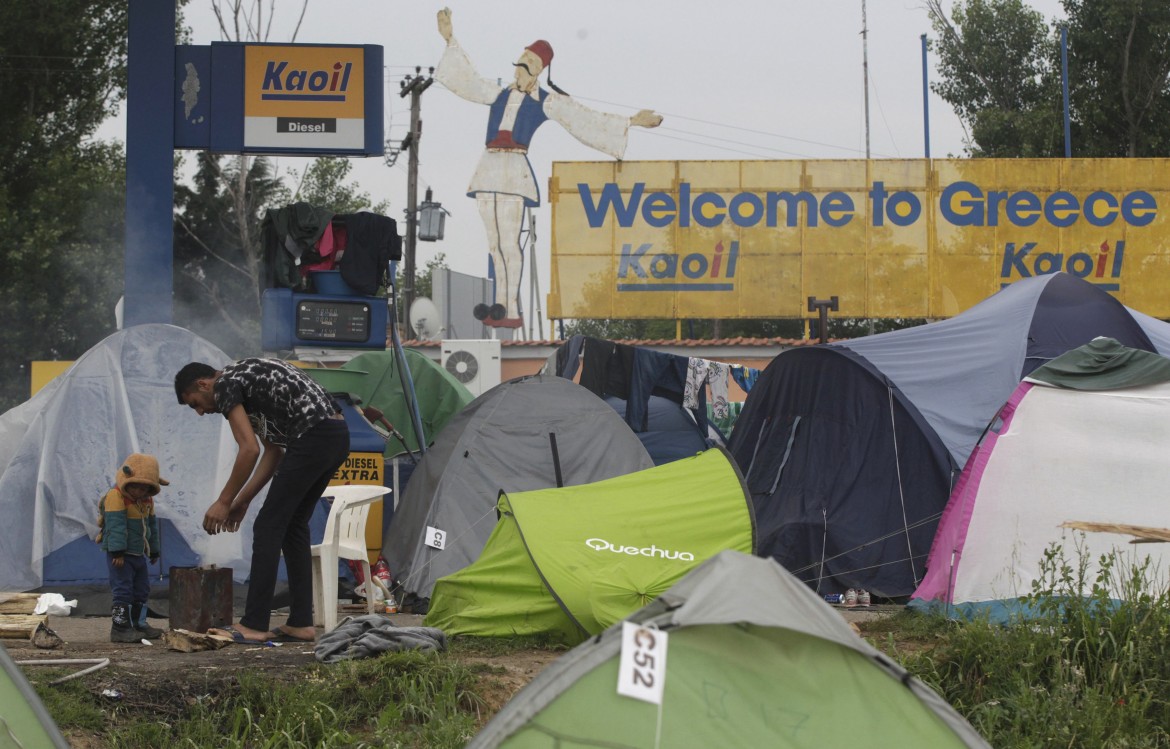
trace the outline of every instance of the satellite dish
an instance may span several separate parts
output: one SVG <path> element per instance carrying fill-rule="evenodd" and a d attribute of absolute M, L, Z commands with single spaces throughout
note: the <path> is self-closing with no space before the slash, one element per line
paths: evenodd
<path fill-rule="evenodd" d="M 410 322 L 418 340 L 436 340 L 440 335 L 443 329 L 438 309 L 431 299 L 424 297 L 418 297 L 411 305 L 409 312 Z"/>

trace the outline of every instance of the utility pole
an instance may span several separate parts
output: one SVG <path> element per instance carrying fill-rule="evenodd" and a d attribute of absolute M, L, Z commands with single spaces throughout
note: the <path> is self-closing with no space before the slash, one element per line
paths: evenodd
<path fill-rule="evenodd" d="M 402 149 L 408 151 L 408 188 L 406 214 L 407 222 L 405 241 L 405 253 L 403 296 L 403 319 L 407 333 L 413 330 L 410 318 L 410 309 L 415 297 L 415 263 L 418 219 L 417 210 L 418 166 L 419 142 L 421 135 L 420 102 L 422 94 L 434 81 L 433 77 L 434 67 L 429 68 L 427 77 L 421 76 L 421 66 L 416 66 L 415 76 L 407 76 L 400 84 L 400 97 L 410 96 L 411 104 L 410 130 L 403 142 Z"/>
<path fill-rule="evenodd" d="M 862 16 L 863 28 L 861 33 L 863 40 L 863 63 L 864 97 L 865 134 L 866 154 L 866 160 L 871 159 L 870 146 L 870 125 L 869 102 L 868 63 L 868 32 L 866 10 L 866 1 L 862 0 Z"/>

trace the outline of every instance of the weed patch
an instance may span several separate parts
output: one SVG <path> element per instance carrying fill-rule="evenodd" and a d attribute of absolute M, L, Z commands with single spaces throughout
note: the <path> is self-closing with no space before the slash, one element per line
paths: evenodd
<path fill-rule="evenodd" d="M 936 617 L 925 617 L 920 631 L 933 632 L 937 639 L 930 649 L 886 648 L 912 672 L 945 697 L 994 747 L 1021 747 L 1128 747 L 1170 748 L 1170 601 L 1165 583 L 1155 579 L 1149 563 L 1111 554 L 1096 559 L 1095 571 L 1083 551 L 1070 563 L 1059 546 L 1052 546 L 1045 554 L 1040 578 L 1021 602 L 1029 615 L 998 626 L 982 619 L 949 626 Z"/>

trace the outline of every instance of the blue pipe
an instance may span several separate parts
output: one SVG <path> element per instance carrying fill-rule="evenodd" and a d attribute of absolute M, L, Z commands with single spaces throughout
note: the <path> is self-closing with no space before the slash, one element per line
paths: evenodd
<path fill-rule="evenodd" d="M 392 344 L 400 367 L 404 391 L 410 410 L 411 418 L 420 454 L 425 456 L 427 441 L 423 428 L 415 389 L 411 372 L 409 368 L 397 329 L 397 321 L 396 308 L 397 301 L 396 288 L 396 263 L 391 261 L 390 268 L 391 297 L 390 304 L 390 327 Z"/>

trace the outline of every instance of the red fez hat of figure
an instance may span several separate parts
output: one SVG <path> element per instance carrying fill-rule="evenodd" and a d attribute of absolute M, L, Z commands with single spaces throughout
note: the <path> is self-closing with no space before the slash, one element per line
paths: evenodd
<path fill-rule="evenodd" d="M 544 68 L 548 67 L 554 55 L 551 45 L 546 40 L 538 40 L 524 48 L 535 54 L 541 61 Z"/>

